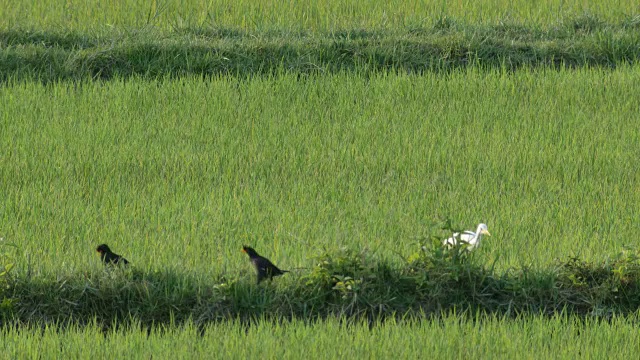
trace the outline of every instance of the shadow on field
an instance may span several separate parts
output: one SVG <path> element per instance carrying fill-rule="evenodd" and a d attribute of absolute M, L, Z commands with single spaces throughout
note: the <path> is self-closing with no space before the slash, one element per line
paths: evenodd
<path fill-rule="evenodd" d="M 343 249 L 324 254 L 313 261 L 317 264 L 302 276 L 277 279 L 256 286 L 253 279 L 197 279 L 188 275 L 171 272 L 144 273 L 131 269 L 110 269 L 49 279 L 17 277 L 5 278 L 1 311 L 3 326 L 14 324 L 63 324 L 70 321 L 79 324 L 99 323 L 107 329 L 114 324 L 138 324 L 145 327 L 192 322 L 199 326 L 222 321 L 237 320 L 249 325 L 259 319 L 282 320 L 293 319 L 314 320 L 331 317 L 349 320 L 366 320 L 373 324 L 391 318 L 433 318 L 452 311 L 517 316 L 525 314 L 555 315 L 559 313 L 604 319 L 636 312 L 640 305 L 640 257 L 637 251 L 626 250 L 602 263 L 589 263 L 573 258 L 547 269 L 518 269 L 500 273 L 480 262 L 481 252 L 469 253 L 462 247 L 443 251 L 439 239 L 407 258 L 403 265 L 395 266 L 378 260 L 366 251 Z"/>
<path fill-rule="evenodd" d="M 637 62 L 640 57 L 640 34 L 636 17 L 617 24 L 610 24 L 590 16 L 583 16 L 546 29 L 510 24 L 475 26 L 462 25 L 449 18 L 441 19 L 431 27 L 419 27 L 389 31 L 354 29 L 322 34 L 310 34 L 273 31 L 255 34 L 229 28 L 185 28 L 166 34 L 150 29 L 115 32 L 98 36 L 58 31 L 29 31 L 14 29 L 0 31 L 0 81 L 31 79 L 47 82 L 64 80 L 103 79 L 134 77 L 153 78 L 192 75 L 208 76 L 227 75 L 242 77 L 270 75 L 286 72 L 302 75 L 351 72 L 362 75 L 385 71 L 413 74 L 431 71 L 446 72 L 470 66 L 513 70 L 525 67 L 570 68 L 592 66 L 615 68 L 620 65 Z"/>

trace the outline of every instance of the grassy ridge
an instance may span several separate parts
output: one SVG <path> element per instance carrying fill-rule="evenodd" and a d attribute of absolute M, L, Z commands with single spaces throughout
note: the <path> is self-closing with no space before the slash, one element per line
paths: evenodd
<path fill-rule="evenodd" d="M 204 280 L 168 271 L 145 273 L 136 269 L 118 269 L 63 276 L 55 278 L 19 276 L 10 278 L 0 313 L 4 324 L 51 324 L 72 320 L 77 324 L 99 323 L 106 328 L 119 324 L 138 323 L 148 327 L 193 322 L 199 326 L 235 319 L 251 324 L 262 319 L 323 319 L 328 318 L 373 319 L 438 317 L 453 311 L 479 311 L 485 314 L 514 315 L 555 315 L 562 313 L 584 317 L 611 319 L 615 315 L 633 315 L 640 306 L 640 257 L 637 251 L 626 251 L 600 264 L 588 263 L 575 258 L 551 268 L 536 270 L 527 268 L 500 273 L 468 256 L 465 248 L 443 251 L 438 240 L 434 250 L 422 250 L 409 257 L 404 266 L 394 266 L 372 257 L 365 251 L 356 252 L 348 250 L 325 254 L 317 259 L 316 264 L 280 286 L 266 285 L 256 286 L 254 281 L 230 276 Z"/>
<path fill-rule="evenodd" d="M 397 0 L 382 2 L 371 0 L 364 1 L 352 0 L 341 1 L 337 0 L 288 1 L 268 0 L 257 3 L 249 0 L 234 1 L 233 5 L 221 0 L 178 1 L 173 0 L 142 2 L 132 0 L 116 1 L 103 1 L 91 0 L 71 5 L 64 1 L 44 1 L 20 2 L 1 0 L 0 5 L 0 16 L 6 26 L 22 26 L 49 29 L 64 28 L 81 31 L 108 27 L 129 28 L 138 28 L 151 25 L 164 29 L 173 29 L 188 26 L 216 26 L 237 28 L 250 31 L 287 30 L 329 31 L 357 27 L 372 29 L 399 28 L 406 26 L 422 26 L 442 17 L 452 17 L 475 23 L 494 23 L 507 20 L 525 24 L 550 24 L 566 17 L 588 14 L 610 21 L 620 19 L 631 14 L 638 14 L 637 2 L 632 0 L 615 0 L 605 3 L 595 0 L 542 0 L 533 2 L 524 0 L 495 0 L 482 2 L 466 0 L 444 2 L 440 0 L 412 1 Z"/>
<path fill-rule="evenodd" d="M 32 31 L 16 28 L 0 31 L 0 81 L 34 79 L 46 82 L 73 79 L 125 77 L 129 76 L 148 77 L 196 75 L 237 75 L 242 76 L 276 74 L 283 71 L 304 74 L 321 74 L 352 71 L 360 74 L 391 71 L 406 73 L 421 73 L 425 71 L 450 71 L 457 68 L 472 66 L 495 68 L 604 66 L 613 67 L 636 62 L 640 57 L 639 21 L 631 20 L 614 24 L 589 15 L 566 20 L 556 26 L 546 27 L 525 26 L 514 23 L 502 23 L 498 25 L 463 25 L 450 18 L 441 19 L 427 27 L 407 27 L 405 31 L 356 29 L 326 33 L 292 32 L 285 31 L 252 33 L 231 28 L 211 27 L 182 28 L 165 34 L 152 28 L 133 31 L 113 31 L 99 35 L 64 30 Z"/>
<path fill-rule="evenodd" d="M 637 320 L 617 318 L 610 322 L 576 320 L 570 317 L 507 319 L 492 317 L 478 317 L 473 321 L 468 321 L 463 317 L 452 315 L 439 321 L 399 322 L 389 321 L 371 328 L 366 324 L 358 323 L 346 325 L 335 319 L 322 322 L 310 322 L 296 321 L 284 323 L 262 322 L 248 329 L 236 321 L 208 327 L 201 338 L 199 329 L 192 325 L 156 330 L 149 334 L 146 330 L 133 327 L 121 331 L 104 334 L 99 326 L 73 328 L 61 333 L 53 327 L 42 329 L 2 329 L 0 348 L 8 358 L 30 357 L 49 357 L 54 350 L 60 357 L 103 357 L 108 354 L 115 358 L 211 358 L 212 354 L 229 359 L 264 358 L 292 359 L 309 358 L 317 359 L 354 358 L 419 358 L 428 353 L 440 359 L 476 358 L 535 358 L 574 359 L 577 354 L 585 354 L 589 358 L 634 358 L 640 345 L 637 334 Z"/>

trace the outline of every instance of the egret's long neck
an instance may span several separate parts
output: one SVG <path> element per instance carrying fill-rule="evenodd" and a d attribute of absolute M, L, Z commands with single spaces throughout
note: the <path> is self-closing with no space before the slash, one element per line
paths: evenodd
<path fill-rule="evenodd" d="M 478 227 L 475 234 L 473 243 L 477 243 L 479 242 L 482 235 L 481 230 L 482 232 L 482 228 L 483 227 L 479 226 Z"/>

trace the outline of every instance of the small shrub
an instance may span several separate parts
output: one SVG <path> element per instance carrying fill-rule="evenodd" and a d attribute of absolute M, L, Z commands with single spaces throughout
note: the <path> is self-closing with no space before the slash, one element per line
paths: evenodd
<path fill-rule="evenodd" d="M 15 300 L 11 296 L 11 286 L 12 282 L 11 273 L 10 273 L 14 265 L 15 264 L 11 263 L 8 257 L 5 253 L 0 251 L 0 319 L 6 318 L 12 311 Z M 0 238 L 0 243 L 4 240 Z M 0 246 L 0 250 L 2 249 Z"/>

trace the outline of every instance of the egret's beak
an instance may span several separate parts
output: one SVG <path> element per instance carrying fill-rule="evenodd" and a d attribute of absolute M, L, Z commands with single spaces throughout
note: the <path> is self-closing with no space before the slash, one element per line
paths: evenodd
<path fill-rule="evenodd" d="M 481 233 L 486 235 L 491 236 L 491 234 L 487 231 L 489 230 L 482 230 Z"/>

